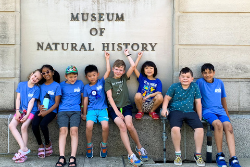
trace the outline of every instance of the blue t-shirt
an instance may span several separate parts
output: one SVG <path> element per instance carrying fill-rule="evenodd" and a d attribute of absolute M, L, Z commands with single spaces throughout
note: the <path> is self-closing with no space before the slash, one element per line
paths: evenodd
<path fill-rule="evenodd" d="M 219 108 L 219 109 L 223 108 L 221 101 L 221 97 L 222 98 L 226 97 L 226 94 L 223 82 L 219 79 L 214 78 L 214 82 L 212 83 L 210 83 L 206 82 L 204 78 L 201 78 L 196 81 L 196 82 L 200 89 L 201 94 L 202 96 L 202 100 L 201 98 L 202 105 L 203 115 L 210 111 L 206 109 L 214 109 Z M 214 113 L 217 114 L 223 114 L 221 113 Z M 215 111 L 217 110 L 212 110 Z M 220 109 L 219 111 L 221 111 Z"/>
<path fill-rule="evenodd" d="M 162 84 L 160 80 L 161 79 L 156 78 L 155 80 L 150 80 L 146 77 L 144 77 L 141 73 L 138 79 L 139 85 L 138 90 L 137 92 L 142 94 L 143 98 L 144 97 L 148 95 L 152 94 L 156 92 L 162 92 Z M 154 98 L 152 97 L 151 97 L 150 100 Z"/>
<path fill-rule="evenodd" d="M 24 81 L 26 82 L 20 82 L 18 85 L 16 92 L 19 93 L 20 93 L 20 109 L 23 110 L 27 110 L 29 101 L 33 98 L 35 98 L 34 104 L 32 109 L 31 112 L 33 114 L 35 114 L 38 110 L 37 103 L 37 99 L 39 99 L 40 90 L 39 86 L 35 85 L 32 88 L 28 87 L 28 81 Z"/>
<path fill-rule="evenodd" d="M 194 112 L 194 100 L 197 99 L 201 98 L 200 90 L 199 89 L 197 85 L 197 84 L 192 82 L 188 88 L 187 89 L 183 89 L 181 83 L 179 82 L 180 83 L 175 83 L 171 85 L 166 94 L 167 95 L 171 97 L 173 97 L 172 98 L 169 103 L 169 110 L 172 111 L 192 112 Z"/>
<path fill-rule="evenodd" d="M 104 85 L 105 87 L 105 81 L 103 77 L 102 79 L 98 79 L 97 83 L 94 85 L 90 86 L 89 84 L 85 85 L 84 90 L 84 97 L 88 97 L 89 102 L 87 111 L 91 110 L 106 109 L 107 107 L 106 97 L 105 92 Z"/>
<path fill-rule="evenodd" d="M 81 111 L 80 105 L 81 101 L 81 92 L 82 94 L 84 89 L 84 85 L 83 82 L 81 80 L 77 80 L 74 84 L 69 84 L 64 81 L 60 83 L 62 94 L 61 101 L 59 105 L 59 108 L 58 112 L 67 111 Z"/>
<path fill-rule="evenodd" d="M 55 103 L 55 97 L 58 96 L 62 95 L 61 93 L 61 89 L 60 84 L 54 81 L 53 83 L 52 81 L 52 83 L 48 85 L 42 84 L 40 87 L 41 91 L 40 92 L 40 104 L 42 105 L 44 97 L 48 92 L 49 95 L 50 96 L 48 109 L 52 107 Z M 52 111 L 55 113 L 57 113 L 57 108 Z"/>

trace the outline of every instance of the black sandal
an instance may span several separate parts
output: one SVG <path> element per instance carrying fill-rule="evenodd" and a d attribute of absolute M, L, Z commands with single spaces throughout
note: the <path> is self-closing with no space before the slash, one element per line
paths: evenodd
<path fill-rule="evenodd" d="M 73 156 L 72 155 L 69 159 L 68 167 L 77 167 L 76 160 L 77 159 Z M 72 162 L 70 162 L 70 159 L 74 159 L 74 161 Z M 69 166 L 71 165 L 76 165 L 74 166 Z"/>
<path fill-rule="evenodd" d="M 63 167 L 67 164 L 66 161 L 66 160 L 64 156 L 60 156 L 57 163 L 56 163 L 55 167 Z M 64 163 L 60 162 L 60 159 L 63 159 L 64 161 Z M 60 165 L 62 166 L 57 166 Z"/>

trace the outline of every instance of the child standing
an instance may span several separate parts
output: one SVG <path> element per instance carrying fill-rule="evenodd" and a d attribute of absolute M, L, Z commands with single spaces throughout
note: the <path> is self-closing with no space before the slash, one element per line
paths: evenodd
<path fill-rule="evenodd" d="M 142 160 L 144 161 L 148 160 L 147 151 L 141 146 L 137 132 L 133 125 L 132 118 L 132 108 L 131 103 L 129 99 L 129 95 L 128 88 L 126 83 L 130 76 L 133 72 L 135 68 L 135 64 L 130 56 L 128 49 L 125 49 L 124 52 L 128 59 L 130 64 L 130 68 L 128 70 L 126 74 L 125 72 L 126 66 L 123 60 L 116 60 L 113 65 L 112 70 L 114 74 L 113 78 L 107 78 L 105 82 L 105 89 L 110 106 L 108 109 L 109 115 L 118 127 L 120 131 L 120 135 L 123 143 L 128 153 L 128 158 L 129 162 L 135 166 L 139 166 L 143 164 L 141 160 L 138 160 L 136 156 L 131 149 L 130 142 L 128 137 L 127 130 L 128 130 L 132 138 L 137 145 L 136 150 Z"/>
<path fill-rule="evenodd" d="M 163 101 L 162 90 L 162 84 L 160 80 L 160 79 L 154 77 L 157 75 L 157 68 L 155 64 L 151 61 L 147 61 L 142 65 L 141 70 L 141 74 L 135 67 L 134 71 L 138 79 L 139 85 L 139 87 L 134 99 L 138 112 L 135 116 L 136 119 L 141 119 L 144 114 L 144 113 L 148 113 L 150 114 L 148 115 L 154 119 L 159 119 L 158 115 L 155 111 Z M 135 64 L 136 68 L 138 64 L 143 54 L 143 52 L 138 52 L 138 57 L 135 63 Z"/>
<path fill-rule="evenodd" d="M 39 98 L 40 90 L 39 86 L 35 85 L 42 79 L 41 71 L 39 70 L 34 70 L 36 71 L 32 72 L 28 78 L 28 81 L 22 82 L 19 83 L 16 92 L 17 92 L 16 105 L 16 113 L 13 118 L 9 125 L 9 129 L 10 129 L 14 137 L 18 143 L 20 147 L 20 148 L 17 153 L 16 153 L 12 159 L 16 162 L 19 163 L 25 162 L 27 158 L 26 154 L 30 153 L 30 148 L 29 150 L 27 146 L 28 138 L 28 127 L 34 117 L 34 114 L 38 111 L 37 104 L 37 99 Z M 21 130 L 21 135 L 18 131 L 17 128 L 16 128 L 19 123 L 22 123 Z"/>
<path fill-rule="evenodd" d="M 61 97 L 61 89 L 59 84 L 60 82 L 60 76 L 58 72 L 54 70 L 52 66 L 50 65 L 43 65 L 41 69 L 42 75 L 44 80 L 42 85 L 40 85 L 40 101 L 38 101 L 38 105 L 39 111 L 35 113 L 34 119 L 32 122 L 32 129 L 37 141 L 38 145 L 39 145 L 38 152 L 38 157 L 41 158 L 45 158 L 45 156 L 49 156 L 53 153 L 52 144 L 50 140 L 49 135 L 48 124 L 56 117 L 57 111 Z M 44 108 L 43 101 L 45 97 L 45 96 L 49 96 L 49 103 L 48 108 Z M 45 142 L 45 144 L 42 143 L 42 141 L 40 133 L 40 127 L 44 136 Z"/>
<path fill-rule="evenodd" d="M 110 68 L 109 57 L 110 57 L 109 53 L 105 52 L 106 66 L 106 71 L 102 79 L 98 79 L 99 75 L 98 68 L 94 65 L 88 65 L 85 69 L 85 76 L 89 82 L 89 84 L 85 85 L 84 90 L 84 107 L 82 115 L 82 119 L 86 121 L 86 112 L 87 114 L 86 132 L 87 144 L 87 148 L 86 157 L 88 158 L 92 158 L 93 156 L 93 145 L 91 141 L 92 136 L 92 132 L 94 123 L 100 122 L 102 126 L 102 134 L 103 142 L 100 143 L 101 150 L 100 153 L 100 157 L 105 158 L 107 155 L 107 143 L 109 128 L 108 122 L 109 118 L 108 119 L 107 105 L 105 92 L 104 88 L 105 84 L 105 80 L 109 75 L 111 70 Z"/>
<path fill-rule="evenodd" d="M 202 110 L 203 118 L 211 124 L 214 128 L 214 135 L 218 153 L 217 152 L 216 158 L 216 162 L 219 167 L 226 167 L 227 165 L 225 160 L 225 156 L 222 151 L 223 129 L 225 132 L 228 146 L 230 155 L 229 164 L 232 167 L 241 167 L 235 153 L 235 142 L 232 124 L 230 123 L 230 119 L 227 107 L 226 98 L 226 94 L 223 83 L 220 79 L 214 78 L 215 72 L 214 66 L 210 63 L 206 63 L 201 67 L 201 71 L 203 78 L 198 79 L 196 82 L 200 89 L 202 97 Z"/>
<path fill-rule="evenodd" d="M 83 105 L 83 93 L 84 85 L 82 81 L 81 80 L 77 80 L 78 75 L 78 71 L 76 67 L 71 65 L 66 68 L 65 75 L 66 81 L 60 83 L 62 94 L 61 101 L 59 105 L 58 115 L 57 118 L 57 122 L 59 126 L 60 131 L 59 134 L 59 150 L 60 156 L 58 161 L 55 166 L 63 166 L 66 164 L 65 153 L 66 138 L 68 133 L 68 127 L 70 127 L 71 145 L 71 155 L 69 159 L 69 166 L 76 166 L 76 158 L 75 158 L 77 150 L 78 142 L 78 128 L 80 124 L 81 118 L 81 113 L 83 108 L 80 107 L 81 102 Z"/>
<path fill-rule="evenodd" d="M 205 163 L 202 158 L 201 153 L 202 146 L 203 142 L 204 131 L 203 130 L 203 126 L 201 122 L 202 116 L 201 95 L 197 84 L 192 82 L 193 80 L 193 73 L 187 66 L 180 71 L 179 76 L 179 83 L 175 83 L 171 85 L 166 94 L 164 98 L 161 115 L 165 117 L 168 115 L 169 123 L 170 121 L 171 133 L 172 141 L 174 145 L 176 157 L 174 161 L 174 165 L 182 165 L 181 152 L 180 147 L 181 135 L 180 131 L 182 126 L 184 120 L 194 131 L 194 137 L 196 149 L 194 156 L 195 161 L 198 166 L 205 166 Z M 195 101 L 195 106 L 197 113 L 194 110 L 194 103 Z M 169 112 L 168 108 L 169 106 Z"/>

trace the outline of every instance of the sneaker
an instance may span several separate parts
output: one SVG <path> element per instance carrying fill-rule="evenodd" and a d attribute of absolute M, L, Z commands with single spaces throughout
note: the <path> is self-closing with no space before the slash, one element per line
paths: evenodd
<path fill-rule="evenodd" d="M 101 150 L 100 153 L 100 157 L 105 158 L 107 157 L 107 146 L 103 146 L 101 141 L 100 146 Z"/>
<path fill-rule="evenodd" d="M 217 154 L 216 157 L 216 162 L 218 167 L 227 167 L 227 164 L 225 160 L 225 154 L 224 156 L 223 152 L 221 152 Z"/>
<path fill-rule="evenodd" d="M 130 164 L 134 165 L 134 167 L 137 167 L 142 165 L 144 163 L 142 161 L 137 158 L 135 154 L 132 154 L 130 157 L 128 154 L 128 159 Z"/>
<path fill-rule="evenodd" d="M 87 146 L 87 150 L 86 155 L 87 158 L 93 158 L 93 143 L 91 146 Z"/>
<path fill-rule="evenodd" d="M 159 115 L 155 112 L 149 112 L 149 116 L 153 118 L 155 120 L 159 119 Z"/>
<path fill-rule="evenodd" d="M 181 156 L 176 156 L 175 161 L 174 159 L 174 164 L 179 166 L 182 165 L 182 161 Z"/>
<path fill-rule="evenodd" d="M 196 162 L 197 166 L 205 166 L 205 162 L 203 160 L 201 156 L 197 157 L 198 156 L 194 155 L 194 159 Z"/>
<path fill-rule="evenodd" d="M 140 119 L 143 117 L 144 113 L 139 111 L 135 116 L 135 119 L 139 120 Z"/>
<path fill-rule="evenodd" d="M 233 156 L 233 157 L 229 159 L 229 166 L 232 167 L 241 167 L 238 160 L 236 156 Z"/>
<path fill-rule="evenodd" d="M 136 147 L 135 151 L 137 152 L 139 156 L 142 161 L 148 161 L 147 151 L 142 147 L 143 148 L 139 149 Z"/>

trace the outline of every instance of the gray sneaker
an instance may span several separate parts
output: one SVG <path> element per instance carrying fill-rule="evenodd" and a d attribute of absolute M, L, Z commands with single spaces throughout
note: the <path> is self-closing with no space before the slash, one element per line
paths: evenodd
<path fill-rule="evenodd" d="M 174 159 L 174 164 L 179 166 L 182 165 L 182 161 L 181 156 L 176 156 L 175 161 Z"/>
<path fill-rule="evenodd" d="M 205 163 L 200 155 L 200 157 L 197 157 L 195 154 L 194 157 L 195 162 L 196 161 L 197 166 L 205 166 Z"/>

